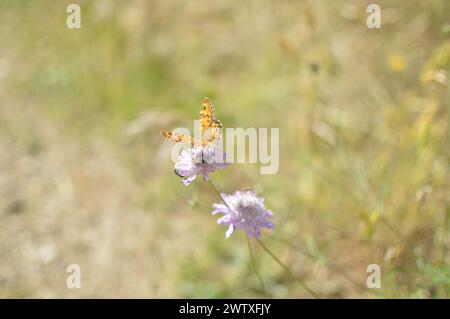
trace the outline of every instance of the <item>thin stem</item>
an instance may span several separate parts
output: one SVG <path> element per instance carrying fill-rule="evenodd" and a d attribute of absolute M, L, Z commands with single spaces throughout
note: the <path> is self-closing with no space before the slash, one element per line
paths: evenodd
<path fill-rule="evenodd" d="M 208 180 L 209 183 L 213 189 L 219 197 L 224 204 L 231 210 L 231 208 L 228 204 L 224 199 L 221 194 L 217 189 L 214 184 L 213 184 L 211 180 Z"/>
<path fill-rule="evenodd" d="M 365 287 L 358 282 L 348 273 L 343 269 L 343 267 L 335 263 L 330 260 L 326 256 L 325 262 L 325 266 L 332 271 L 342 276 L 357 289 L 360 291 L 369 293 L 375 295 L 379 297 L 383 297 L 383 294 L 381 293 Z M 314 255 L 308 252 L 302 250 L 299 246 L 292 244 L 287 244 L 289 247 L 294 249 L 299 252 L 304 256 L 316 262 L 318 262 Z M 268 238 L 273 241 L 285 244 L 287 240 L 282 238 L 276 238 L 272 237 Z"/>
<path fill-rule="evenodd" d="M 247 235 L 244 237 L 246 237 L 248 245 L 249 252 L 253 268 L 258 279 L 260 283 L 262 290 L 266 296 L 270 296 L 269 295 L 265 287 L 264 281 L 263 280 L 260 274 L 257 269 L 256 263 L 254 257 L 250 241 Z M 231 208 L 227 202 L 225 200 L 221 194 L 212 182 L 210 179 L 208 182 L 224 204 L 231 210 Z"/>
<path fill-rule="evenodd" d="M 251 258 L 252 266 L 259 281 L 261 286 L 262 290 L 266 296 L 270 298 L 270 296 L 265 287 L 265 285 L 262 277 L 257 269 L 257 267 L 253 252 L 250 240 L 248 236 L 246 234 L 245 236 L 247 241 L 250 258 Z"/>
<path fill-rule="evenodd" d="M 258 239 L 255 239 L 267 253 L 287 272 L 292 278 L 300 283 L 304 289 L 308 291 L 310 294 L 316 298 L 320 298 L 320 296 L 310 288 L 306 284 L 303 280 L 295 276 L 289 268 L 277 258 L 275 254 Z M 257 270 L 255 261 L 253 255 L 249 238 L 246 236 L 248 243 L 249 252 L 251 257 L 255 272 L 257 276 L 260 281 L 263 291 L 267 294 L 262 278 Z M 231 208 L 217 189 L 210 179 L 209 183 L 213 189 L 217 194 L 223 203 L 231 210 Z"/>
<path fill-rule="evenodd" d="M 319 299 L 320 297 L 319 295 L 306 285 L 306 283 L 301 279 L 295 276 L 289 268 L 289 267 L 279 260 L 276 256 L 263 242 L 258 239 L 256 239 L 256 240 L 265 251 L 283 268 L 292 278 L 300 283 L 304 289 L 308 291 L 314 297 Z"/>

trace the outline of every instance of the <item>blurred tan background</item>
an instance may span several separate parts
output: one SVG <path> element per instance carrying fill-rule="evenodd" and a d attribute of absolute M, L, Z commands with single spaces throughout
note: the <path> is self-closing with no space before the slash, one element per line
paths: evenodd
<path fill-rule="evenodd" d="M 381 8 L 382 29 L 368 29 L 366 23 L 368 1 L 102 1 L 7 1 L 0 1 L 0 297 L 39 297 L 264 297 L 252 268 L 243 233 L 236 233 L 225 241 L 224 230 L 209 213 L 216 196 L 201 179 L 186 188 L 173 173 L 170 151 L 172 144 L 161 139 L 159 129 L 191 127 L 204 96 L 210 96 L 224 127 L 280 127 L 280 171 L 274 175 L 260 175 L 258 164 L 235 165 L 213 175 L 215 183 L 224 193 L 251 186 L 266 198 L 267 207 L 274 211 L 275 232 L 264 232 L 263 241 L 315 290 L 327 297 L 450 298 L 450 221 L 448 157 L 450 37 L 450 1 L 375 1 Z M 256 245 L 256 261 L 272 297 L 294 298 L 310 296 Z M 365 287 L 367 264 L 378 263 L 382 270 L 382 287 L 376 295 Z M 66 6 L 73 2 L 81 6 L 81 29 L 66 28 Z M 66 266 L 77 263 L 81 268 L 81 289 L 66 288 Z"/>

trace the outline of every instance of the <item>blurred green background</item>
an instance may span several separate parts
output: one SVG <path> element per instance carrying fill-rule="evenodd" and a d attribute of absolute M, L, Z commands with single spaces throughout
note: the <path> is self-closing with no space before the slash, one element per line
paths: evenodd
<path fill-rule="evenodd" d="M 66 28 L 66 6 L 75 1 L 1 1 L 0 13 L 0 297 L 264 297 L 250 261 L 243 233 L 237 232 L 225 241 L 223 226 L 216 225 L 216 217 L 210 216 L 211 204 L 219 199 L 202 179 L 186 188 L 174 174 L 170 153 L 172 144 L 163 140 L 158 130 L 191 126 L 198 113 L 202 97 L 209 96 L 224 127 L 280 127 L 280 171 L 275 175 L 260 175 L 257 164 L 236 164 L 212 176 L 220 191 L 230 193 L 239 188 L 250 187 L 266 198 L 267 206 L 275 212 L 276 231 L 263 233 L 263 241 L 307 284 L 325 297 L 450 298 L 449 120 L 450 2 L 445 0 L 415 1 L 380 1 L 382 29 L 368 29 L 366 23 L 368 1 L 178 1 L 76 1 L 81 6 L 81 29 Z M 309 297 L 308 293 L 282 270 L 259 246 L 255 245 L 256 262 L 272 297 Z M 376 294 L 366 288 L 367 264 L 379 264 L 382 271 L 381 287 Z M 66 266 L 75 263 L 81 266 L 82 289 L 66 289 Z"/>

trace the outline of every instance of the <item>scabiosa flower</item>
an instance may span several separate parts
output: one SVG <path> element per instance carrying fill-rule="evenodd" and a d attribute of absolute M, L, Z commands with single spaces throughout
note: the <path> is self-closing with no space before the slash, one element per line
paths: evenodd
<path fill-rule="evenodd" d="M 204 147 L 194 147 L 187 150 L 183 150 L 174 168 L 174 173 L 183 178 L 183 183 L 188 186 L 197 176 L 201 176 L 205 180 L 209 180 L 209 174 L 218 169 L 224 169 L 230 164 L 226 162 L 225 153 L 215 146 L 208 146 Z"/>
<path fill-rule="evenodd" d="M 272 211 L 266 209 L 264 205 L 264 199 L 256 196 L 255 192 L 248 190 L 244 191 L 237 191 L 231 195 L 221 194 L 222 198 L 226 204 L 222 203 L 217 203 L 213 204 L 214 210 L 211 214 L 223 213 L 224 215 L 216 222 L 219 224 L 229 225 L 228 229 L 225 234 L 226 238 L 230 237 L 235 229 L 243 229 L 246 231 L 248 238 L 254 237 L 259 240 L 261 233 L 261 228 L 274 229 L 274 224 L 267 219 L 273 216 Z"/>

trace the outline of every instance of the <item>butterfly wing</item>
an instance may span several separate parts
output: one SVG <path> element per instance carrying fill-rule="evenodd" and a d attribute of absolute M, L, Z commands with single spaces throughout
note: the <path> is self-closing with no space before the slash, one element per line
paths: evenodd
<path fill-rule="evenodd" d="M 202 102 L 202 106 L 200 112 L 200 132 L 202 136 L 202 145 L 204 146 L 216 142 L 220 138 L 222 125 L 220 121 L 214 117 L 214 107 L 209 98 L 205 97 Z"/>
<path fill-rule="evenodd" d="M 193 137 L 182 134 L 179 134 L 173 131 L 162 130 L 161 133 L 164 138 L 171 141 L 178 142 L 187 142 L 193 145 L 197 145 L 206 146 L 212 143 L 215 143 L 220 138 L 222 125 L 220 121 L 214 117 L 214 107 L 210 100 L 207 97 L 202 100 L 202 106 L 200 112 L 200 132 L 202 137 L 201 141 L 196 141 Z"/>
<path fill-rule="evenodd" d="M 187 142 L 193 144 L 194 144 L 194 139 L 190 136 L 185 135 L 183 134 L 179 134 L 173 131 L 162 130 L 161 133 L 164 138 L 171 141 L 178 142 Z"/>

